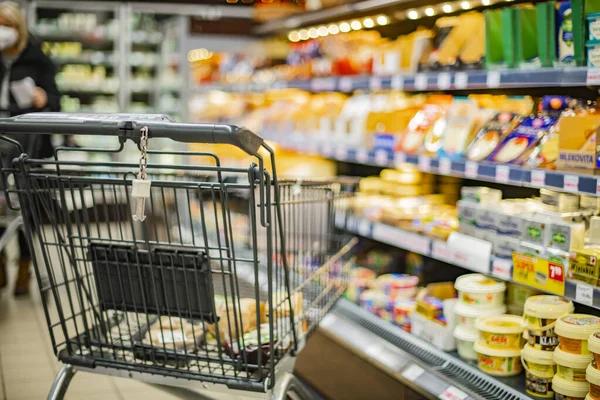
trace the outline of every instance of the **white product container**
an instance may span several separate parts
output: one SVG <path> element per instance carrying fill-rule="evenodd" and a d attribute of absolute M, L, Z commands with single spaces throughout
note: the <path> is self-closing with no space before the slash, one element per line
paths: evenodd
<path fill-rule="evenodd" d="M 432 320 L 417 312 L 416 312 L 411 315 L 411 333 L 424 340 L 445 351 L 452 351 L 456 350 L 456 341 L 453 333 L 455 326 L 451 323 L 444 326 L 437 322 Z"/>
<path fill-rule="evenodd" d="M 490 375 L 499 376 L 512 376 L 517 375 L 522 372 L 523 367 L 520 359 L 521 349 L 511 350 L 501 350 L 488 347 L 484 342 L 479 340 L 475 342 L 474 349 L 478 355 L 478 366 L 480 370 Z"/>
<path fill-rule="evenodd" d="M 458 354 L 460 358 L 467 360 L 477 360 L 478 358 L 477 354 L 474 349 L 474 344 L 478 338 L 478 333 L 476 330 L 467 328 L 463 326 L 457 326 L 455 329 L 453 334 L 456 340 L 456 345 Z"/>
<path fill-rule="evenodd" d="M 505 314 L 507 310 L 506 306 L 485 308 L 471 306 L 461 301 L 458 301 L 454 310 L 454 311 L 457 316 L 457 322 L 458 326 L 463 326 L 471 329 L 475 329 L 476 320 L 480 317 Z"/>
<path fill-rule="evenodd" d="M 504 302 L 506 287 L 505 283 L 487 277 L 481 274 L 467 274 L 458 278 L 455 283 L 455 288 L 459 293 L 459 300 L 473 307 L 491 308 L 499 308 L 504 306 Z"/>

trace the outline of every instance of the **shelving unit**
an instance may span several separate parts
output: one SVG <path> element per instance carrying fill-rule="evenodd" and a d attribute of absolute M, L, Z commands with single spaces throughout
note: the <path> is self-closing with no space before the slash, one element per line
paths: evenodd
<path fill-rule="evenodd" d="M 295 88 L 315 92 L 325 92 L 330 91 L 351 92 L 357 90 L 380 90 L 391 89 L 409 91 L 453 90 L 503 89 L 516 88 L 564 87 L 577 87 L 600 84 L 595 77 L 596 71 L 585 67 L 573 67 L 571 68 L 545 68 L 534 70 L 520 70 L 516 69 L 487 71 L 481 70 L 449 72 L 427 72 L 412 74 L 402 74 L 389 77 L 375 76 L 348 76 L 315 78 L 310 80 L 278 81 L 267 84 L 252 83 L 246 84 L 215 84 L 197 85 L 193 90 L 198 91 L 220 90 L 231 92 L 240 92 L 263 91 L 273 89 Z"/>
<path fill-rule="evenodd" d="M 520 400 L 531 399 L 525 393 L 524 380 L 521 376 L 500 379 L 484 374 L 471 365 L 459 359 L 455 354 L 442 351 L 395 326 L 375 316 L 342 298 L 330 314 L 321 321 L 320 328 L 326 335 L 350 348 L 356 353 L 385 371 L 404 384 L 431 398 L 472 400 L 484 398 L 490 400 Z"/>

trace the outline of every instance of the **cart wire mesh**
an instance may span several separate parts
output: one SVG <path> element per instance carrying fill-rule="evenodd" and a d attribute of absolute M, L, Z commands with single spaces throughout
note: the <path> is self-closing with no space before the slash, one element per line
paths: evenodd
<path fill-rule="evenodd" d="M 334 222 L 349 206 L 353 194 L 334 181 L 277 181 L 273 152 L 265 145 L 270 152 L 273 180 L 260 159 L 246 168 L 224 167 L 215 153 L 176 152 L 190 162 L 177 164 L 151 163 L 167 151 L 149 151 L 148 179 L 152 180 L 150 197 L 146 201 L 146 219 L 142 222 L 133 220 L 135 201 L 131 196 L 131 185 L 138 171 L 138 164 L 113 161 L 65 161 L 60 156 L 65 148 L 56 151 L 54 160 L 33 160 L 22 154 L 9 166 L 3 165 L 3 180 L 14 174 L 16 189 L 5 188 L 8 194 L 17 193 L 28 233 L 53 348 L 61 362 L 92 368 L 98 366 L 223 384 L 236 389 L 262 391 L 273 388 L 276 364 L 284 357 L 294 353 L 302 339 L 313 330 L 344 289 L 355 240 L 335 228 Z M 107 150 L 77 149 L 93 155 Z M 122 143 L 114 154 L 124 151 Z"/>

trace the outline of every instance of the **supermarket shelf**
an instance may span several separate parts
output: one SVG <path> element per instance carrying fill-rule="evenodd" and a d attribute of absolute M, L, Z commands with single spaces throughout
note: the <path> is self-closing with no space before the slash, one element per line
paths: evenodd
<path fill-rule="evenodd" d="M 600 176 L 580 170 L 572 171 L 563 171 L 527 168 L 517 165 L 470 161 L 463 159 L 452 159 L 440 157 L 431 157 L 424 155 L 409 155 L 382 149 L 376 150 L 348 147 L 331 143 L 320 143 L 313 140 L 306 140 L 306 136 L 300 135 L 277 135 L 267 129 L 263 134 L 265 138 L 277 141 L 281 146 L 295 150 L 318 154 L 324 157 L 340 161 L 383 167 L 391 167 L 403 163 L 414 164 L 423 172 L 460 177 L 476 180 L 518 186 L 537 188 L 544 187 L 561 191 L 590 195 L 600 195 Z"/>
<path fill-rule="evenodd" d="M 433 239 L 426 236 L 411 232 L 389 225 L 377 222 L 373 222 L 367 219 L 350 216 L 343 218 L 339 218 L 335 221 L 337 226 L 360 236 L 416 253 L 454 265 L 470 271 L 491 275 L 508 282 L 512 282 L 512 262 L 508 260 L 500 260 L 492 258 L 490 262 L 486 264 L 477 259 L 475 254 L 468 254 L 455 250 L 445 241 L 438 239 Z M 600 310 L 600 288 L 576 281 L 567 279 L 565 283 L 565 296 L 575 302 L 595 308 Z M 481 249 L 477 248 L 477 254 L 481 253 Z"/>
<path fill-rule="evenodd" d="M 356 90 L 371 90 L 394 89 L 408 91 L 452 90 L 497 89 L 543 87 L 579 87 L 587 85 L 588 67 L 571 67 L 569 68 L 543 68 L 532 70 L 523 70 L 515 69 L 491 71 L 476 70 L 470 71 L 444 72 L 425 72 L 421 73 L 396 75 L 389 77 L 365 76 L 367 75 L 320 78 L 306 80 L 280 81 L 269 83 L 215 84 L 196 85 L 195 91 L 220 90 L 234 92 L 263 91 L 273 89 L 295 88 L 315 92 L 337 91 L 344 92 L 350 92 Z"/>
<path fill-rule="evenodd" d="M 492 400 L 520 400 L 531 399 L 525 393 L 524 375 L 501 379 L 493 378 L 481 372 L 452 354 L 447 353 L 389 323 L 378 318 L 345 299 L 341 299 L 331 313 L 324 318 L 320 325 L 321 331 L 333 339 L 348 347 L 369 361 L 387 372 L 406 385 L 426 396 L 431 398 L 475 400 L 481 399 Z M 454 393 L 454 397 L 448 395 Z"/>

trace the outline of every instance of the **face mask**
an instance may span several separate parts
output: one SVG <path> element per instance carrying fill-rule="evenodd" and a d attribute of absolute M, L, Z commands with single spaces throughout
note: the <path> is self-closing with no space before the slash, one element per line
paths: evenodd
<path fill-rule="evenodd" d="M 18 39 L 18 32 L 13 28 L 5 26 L 0 26 L 0 51 L 7 49 L 15 45 Z"/>

